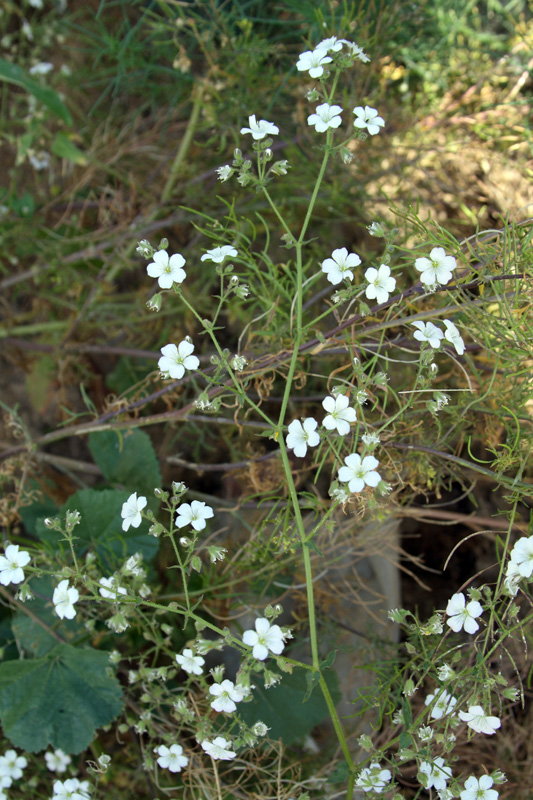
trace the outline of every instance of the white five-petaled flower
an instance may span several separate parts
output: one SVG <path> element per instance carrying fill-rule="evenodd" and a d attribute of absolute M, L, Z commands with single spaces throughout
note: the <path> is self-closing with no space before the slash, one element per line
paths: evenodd
<path fill-rule="evenodd" d="M 430 716 L 435 719 L 440 719 L 443 717 L 453 713 L 453 710 L 457 702 L 457 698 L 445 691 L 441 691 L 441 692 L 429 694 L 425 700 L 425 705 L 428 706 L 432 705 Z"/>
<path fill-rule="evenodd" d="M 235 257 L 239 254 L 235 247 L 228 245 L 224 245 L 222 246 L 218 246 L 210 250 L 207 250 L 205 254 L 201 256 L 201 261 L 210 260 L 216 263 L 222 263 L 226 257 Z"/>
<path fill-rule="evenodd" d="M 515 544 L 510 554 L 510 562 L 508 566 L 508 574 L 513 573 L 518 576 L 529 579 L 533 574 L 533 536 L 528 537 L 521 537 Z"/>
<path fill-rule="evenodd" d="M 385 122 L 381 116 L 379 116 L 377 110 L 368 106 L 363 107 L 357 107 L 353 109 L 353 113 L 355 116 L 354 127 L 361 129 L 366 128 L 370 135 L 377 135 L 380 131 L 380 127 L 384 126 Z"/>
<path fill-rule="evenodd" d="M 380 795 L 391 780 L 392 776 L 390 770 L 382 768 L 379 763 L 375 762 L 363 769 L 356 781 L 356 785 L 360 787 L 364 792 L 368 792 L 372 791 Z"/>
<path fill-rule="evenodd" d="M 236 757 L 236 753 L 231 750 L 231 742 L 220 736 L 215 738 L 212 742 L 205 740 L 201 742 L 201 746 L 204 751 L 215 760 L 230 760 Z"/>
<path fill-rule="evenodd" d="M 447 319 L 443 319 L 446 329 L 443 337 L 452 344 L 459 355 L 463 354 L 465 350 L 465 345 L 458 329 L 454 323 Z"/>
<path fill-rule="evenodd" d="M 122 525 L 122 530 L 127 531 L 130 526 L 137 528 L 142 524 L 142 517 L 141 512 L 147 504 L 147 498 L 143 496 L 137 498 L 137 494 L 135 491 L 123 504 L 121 512 L 121 516 L 123 520 Z"/>
<path fill-rule="evenodd" d="M 349 407 L 349 398 L 345 395 L 327 396 L 322 402 L 323 407 L 328 413 L 324 419 L 322 424 L 328 430 L 332 430 L 336 428 L 339 435 L 345 435 L 349 433 L 351 423 L 356 421 L 356 412 L 354 408 Z"/>
<path fill-rule="evenodd" d="M 339 469 L 338 476 L 339 482 L 348 483 L 348 488 L 351 493 L 357 493 L 363 491 L 366 485 L 375 488 L 379 483 L 382 477 L 375 470 L 379 463 L 377 459 L 370 455 L 366 456 L 362 459 L 359 454 L 355 453 L 348 456 L 344 459 L 346 465 Z"/>
<path fill-rule="evenodd" d="M 484 775 L 478 779 L 473 776 L 469 777 L 465 782 L 465 790 L 460 793 L 461 800 L 498 800 L 499 796 L 499 792 L 491 788 L 494 782 L 491 776 Z"/>
<path fill-rule="evenodd" d="M 415 268 L 421 273 L 420 278 L 421 282 L 428 286 L 445 285 L 452 279 L 452 270 L 456 268 L 456 259 L 452 256 L 447 256 L 443 247 L 436 247 L 431 250 L 429 258 L 424 257 L 415 259 Z"/>
<path fill-rule="evenodd" d="M 99 593 L 103 598 L 117 600 L 119 595 L 126 595 L 127 591 L 125 588 L 119 585 L 116 576 L 112 576 L 108 578 L 102 577 L 99 582 Z"/>
<path fill-rule="evenodd" d="M 0 756 L 0 779 L 4 787 L 10 786 L 12 780 L 17 780 L 21 778 L 23 773 L 22 771 L 27 765 L 27 759 L 23 756 L 19 756 L 14 749 L 10 749 Z M 6 782 L 2 779 L 9 779 L 9 783 Z"/>
<path fill-rule="evenodd" d="M 269 651 L 277 655 L 281 654 L 284 648 L 283 633 L 281 629 L 278 625 L 271 625 L 269 621 L 265 618 L 257 618 L 255 621 L 255 631 L 251 630 L 244 631 L 243 638 L 243 643 L 254 648 L 252 652 L 254 658 L 263 662 L 268 657 Z"/>
<path fill-rule="evenodd" d="M 180 528 L 190 524 L 197 531 L 203 530 L 206 526 L 205 520 L 214 517 L 213 509 L 204 502 L 193 500 L 191 504 L 185 503 L 180 505 L 177 510 L 176 525 Z"/>
<path fill-rule="evenodd" d="M 452 596 L 447 605 L 446 612 L 448 616 L 446 623 L 453 631 L 458 632 L 463 628 L 468 633 L 473 634 L 479 629 L 479 625 L 475 620 L 482 614 L 484 609 L 478 601 L 470 601 L 467 605 L 464 593 L 457 593 Z"/>
<path fill-rule="evenodd" d="M 233 713 L 236 709 L 236 703 L 242 701 L 244 694 L 240 686 L 235 686 L 232 681 L 226 679 L 219 683 L 210 686 L 209 693 L 216 698 L 211 702 L 211 707 L 218 712 Z"/>
<path fill-rule="evenodd" d="M 313 447 L 319 444 L 320 437 L 316 430 L 318 423 L 314 418 L 311 417 L 304 419 L 303 424 L 298 420 L 291 422 L 288 427 L 288 434 L 286 437 L 286 447 L 294 451 L 294 455 L 298 457 L 304 457 L 307 452 L 307 447 Z"/>
<path fill-rule="evenodd" d="M 396 283 L 396 279 L 390 276 L 391 272 L 389 265 L 381 264 L 378 270 L 372 267 L 366 270 L 364 277 L 370 283 L 365 292 L 367 299 L 376 299 L 379 304 L 387 302 L 389 298 L 389 294 L 395 289 Z"/>
<path fill-rule="evenodd" d="M 342 107 L 335 105 L 329 105 L 328 103 L 324 103 L 316 107 L 315 113 L 310 115 L 307 120 L 308 125 L 315 127 L 316 132 L 325 132 L 329 129 L 339 127 L 342 121 L 340 114 L 342 111 Z"/>
<path fill-rule="evenodd" d="M 183 748 L 178 744 L 172 744 L 170 748 L 164 745 L 160 745 L 155 751 L 158 755 L 157 762 L 160 767 L 174 773 L 181 772 L 182 768 L 187 766 L 189 759 L 183 755 Z"/>
<path fill-rule="evenodd" d="M 321 270 L 326 274 L 327 278 L 333 285 L 337 285 L 344 279 L 353 280 L 354 276 L 352 270 L 361 263 L 360 257 L 354 253 L 348 253 L 347 248 L 340 248 L 333 251 L 331 257 L 324 260 L 321 264 Z"/>
<path fill-rule="evenodd" d="M 470 728 L 479 733 L 483 733 L 487 735 L 493 735 L 501 725 L 500 718 L 487 715 L 483 710 L 481 706 L 477 705 L 468 707 L 468 712 L 460 711 L 459 718 L 463 721 L 467 723 Z"/>
<path fill-rule="evenodd" d="M 172 343 L 161 348 L 162 357 L 158 360 L 158 367 L 163 377 L 169 377 L 175 379 L 179 379 L 183 377 L 185 369 L 190 370 L 197 369 L 200 363 L 198 358 L 192 355 L 195 346 L 187 340 L 183 340 L 177 347 Z"/>
<path fill-rule="evenodd" d="M 164 289 L 169 289 L 173 283 L 181 284 L 186 279 L 186 273 L 182 268 L 186 262 L 181 254 L 174 254 L 170 257 L 165 250 L 158 250 L 153 255 L 153 261 L 147 265 L 147 272 L 150 277 L 158 279 L 159 286 Z"/>
<path fill-rule="evenodd" d="M 88 781 L 80 781 L 77 777 L 63 781 L 55 781 L 53 785 L 54 794 L 52 800 L 90 800 L 89 785 Z"/>
<path fill-rule="evenodd" d="M 47 768 L 51 771 L 59 773 L 65 772 L 72 759 L 70 755 L 65 754 L 61 749 L 56 749 L 54 752 L 45 752 L 45 760 Z"/>
<path fill-rule="evenodd" d="M 432 762 L 422 762 L 420 765 L 420 772 L 427 776 L 424 785 L 426 789 L 434 788 L 438 791 L 445 790 L 447 785 L 447 781 L 452 778 L 452 769 L 448 766 L 444 766 L 444 760 L 442 757 L 438 757 Z"/>
<path fill-rule="evenodd" d="M 248 119 L 249 127 L 242 127 L 239 133 L 244 134 L 250 133 L 254 140 L 259 140 L 268 135 L 275 135 L 279 133 L 279 128 L 274 124 L 263 119 L 258 122 L 257 123 L 255 115 L 250 115 Z"/>
<path fill-rule="evenodd" d="M 14 545 L 10 544 L 5 549 L 5 554 L 0 557 L 0 584 L 6 586 L 11 583 L 16 584 L 21 583 L 24 579 L 24 573 L 22 568 L 26 566 L 31 561 L 28 551 L 19 551 L 19 545 Z"/>
<path fill-rule="evenodd" d="M 308 71 L 311 77 L 318 78 L 322 76 L 324 72 L 324 65 L 332 62 L 332 58 L 327 55 L 328 50 L 319 46 L 314 51 L 306 51 L 300 54 L 299 59 L 296 65 L 298 71 Z"/>
<path fill-rule="evenodd" d="M 61 618 L 74 619 L 76 612 L 74 605 L 79 599 L 79 591 L 74 587 L 70 587 L 68 579 L 63 579 L 54 590 L 52 599 L 57 615 Z"/>
<path fill-rule="evenodd" d="M 192 650 L 188 648 L 183 650 L 183 655 L 175 655 L 176 661 L 181 667 L 185 671 L 190 674 L 201 675 L 203 671 L 202 667 L 206 661 L 203 657 L 194 655 Z"/>
<path fill-rule="evenodd" d="M 438 328 L 434 323 L 430 322 L 425 323 L 421 321 L 416 321 L 411 324 L 418 329 L 414 334 L 414 338 L 422 342 L 428 342 L 432 348 L 438 348 L 444 335 L 441 329 Z"/>

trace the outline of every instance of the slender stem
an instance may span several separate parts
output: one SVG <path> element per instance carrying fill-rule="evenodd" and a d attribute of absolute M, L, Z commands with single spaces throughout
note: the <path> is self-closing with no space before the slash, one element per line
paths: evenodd
<path fill-rule="evenodd" d="M 173 163 L 166 183 L 162 193 L 161 200 L 162 204 L 166 204 L 169 199 L 179 174 L 181 166 L 187 155 L 195 133 L 200 114 L 203 96 L 203 86 L 201 82 L 197 82 L 194 86 L 192 94 L 192 100 L 193 104 L 191 113 L 188 124 Z"/>

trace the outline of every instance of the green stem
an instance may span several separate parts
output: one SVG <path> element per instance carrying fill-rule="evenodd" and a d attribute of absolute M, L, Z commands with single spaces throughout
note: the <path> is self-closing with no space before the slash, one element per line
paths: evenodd
<path fill-rule="evenodd" d="M 203 83 L 197 82 L 194 86 L 192 94 L 192 100 L 193 104 L 191 113 L 188 124 L 173 163 L 166 183 L 161 196 L 161 203 L 166 204 L 170 197 L 180 170 L 182 164 L 185 159 L 190 148 L 200 115 L 203 96 Z"/>

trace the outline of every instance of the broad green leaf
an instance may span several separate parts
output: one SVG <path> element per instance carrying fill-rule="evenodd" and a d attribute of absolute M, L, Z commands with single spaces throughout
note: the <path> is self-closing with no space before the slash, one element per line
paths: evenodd
<path fill-rule="evenodd" d="M 58 94 L 52 89 L 42 85 L 32 79 L 30 75 L 17 65 L 0 58 L 0 80 L 17 85 L 21 86 L 38 100 L 47 106 L 52 112 L 63 120 L 68 125 L 72 125 L 72 119 L 68 110 L 61 100 Z"/>
<path fill-rule="evenodd" d="M 122 709 L 121 687 L 116 678 L 108 674 L 109 664 L 108 653 L 89 648 L 79 649 L 67 644 L 60 644 L 42 658 L 4 662 L 0 664 L 0 719 L 4 733 L 15 746 L 30 752 L 37 752 L 49 747 L 73 754 L 79 753 L 91 743 L 96 729 L 109 723 L 119 715 Z"/>
<path fill-rule="evenodd" d="M 159 547 L 158 540 L 147 534 L 148 522 L 144 520 L 138 529 L 130 527 L 126 533 L 122 529 L 121 508 L 132 492 L 128 490 L 108 490 L 82 489 L 73 494 L 55 515 L 64 518 L 67 510 L 79 510 L 82 521 L 74 528 L 75 548 L 77 554 L 82 555 L 90 549 L 95 552 L 106 566 L 114 568 L 117 560 L 122 560 L 136 552 L 141 552 L 147 562 L 153 558 Z M 43 520 L 38 520 L 36 527 L 36 533 L 42 540 L 57 548 L 59 533 L 45 527 Z"/>
<path fill-rule="evenodd" d="M 25 653 L 37 658 L 43 657 L 58 644 L 58 640 L 52 631 L 57 631 L 62 638 L 71 637 L 83 631 L 82 625 L 75 620 L 61 620 L 53 609 L 52 599 L 53 591 L 59 580 L 54 580 L 49 576 L 38 578 L 32 578 L 30 587 L 35 599 L 26 601 L 22 610 L 13 615 L 11 623 L 12 632 L 20 649 Z"/>
<path fill-rule="evenodd" d="M 78 148 L 65 133 L 59 131 L 54 138 L 51 148 L 53 153 L 57 156 L 65 159 L 75 164 L 83 166 L 87 164 L 89 160 L 87 154 Z"/>
<path fill-rule="evenodd" d="M 318 724 L 328 717 L 328 710 L 320 689 L 316 689 L 312 696 L 304 704 L 304 699 L 307 690 L 306 671 L 296 668 L 293 673 L 284 675 L 280 683 L 268 689 L 264 688 L 260 677 L 256 676 L 256 688 L 253 693 L 253 701 L 239 705 L 239 713 L 250 726 L 260 720 L 270 728 L 269 737 L 273 739 L 281 738 L 286 746 L 305 737 Z M 333 670 L 328 670 L 326 681 L 334 701 L 338 703 L 340 696 L 336 674 Z"/>
<path fill-rule="evenodd" d="M 108 482 L 112 484 L 118 484 L 138 493 L 147 496 L 149 500 L 153 497 L 153 489 L 161 486 L 162 480 L 156 455 L 150 437 L 144 431 L 136 430 L 126 432 L 109 430 L 91 434 L 89 438 L 89 446 L 92 455 Z"/>

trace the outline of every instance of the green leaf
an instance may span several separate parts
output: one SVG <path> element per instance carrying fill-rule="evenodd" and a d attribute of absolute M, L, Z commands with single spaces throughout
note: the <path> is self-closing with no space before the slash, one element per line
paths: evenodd
<path fill-rule="evenodd" d="M 346 761 L 342 761 L 337 764 L 335 768 L 328 778 L 326 783 L 343 783 L 349 778 L 350 774 L 350 769 Z"/>
<path fill-rule="evenodd" d="M 59 581 L 54 581 L 48 576 L 38 578 L 32 578 L 30 587 L 35 599 L 26 601 L 22 610 L 13 615 L 11 623 L 12 632 L 16 639 L 18 647 L 25 653 L 37 658 L 43 657 L 58 644 L 58 639 L 49 629 L 55 629 L 63 638 L 78 635 L 83 632 L 83 625 L 75 620 L 61 620 L 54 611 L 52 601 L 53 590 Z"/>
<path fill-rule="evenodd" d="M 32 79 L 30 75 L 17 65 L 0 58 L 0 80 L 17 85 L 21 86 L 38 100 L 48 107 L 55 115 L 59 117 L 68 125 L 72 125 L 72 119 L 68 110 L 61 100 L 58 94 L 52 89 L 42 85 Z"/>
<path fill-rule="evenodd" d="M 252 701 L 239 705 L 239 713 L 250 726 L 261 719 L 270 729 L 269 736 L 273 739 L 282 738 L 286 746 L 304 738 L 315 726 L 328 717 L 328 709 L 320 691 L 316 691 L 307 702 L 303 703 L 307 688 L 306 679 L 307 670 L 295 669 L 291 675 L 284 675 L 282 682 L 266 690 L 257 676 L 255 681 L 256 685 Z M 326 682 L 335 703 L 341 699 L 336 674 L 331 669 L 327 674 Z"/>
<path fill-rule="evenodd" d="M 57 156 L 78 165 L 85 166 L 89 160 L 87 154 L 78 148 L 65 133 L 59 132 L 55 136 L 51 146 L 52 152 Z"/>
<path fill-rule="evenodd" d="M 90 549 L 96 553 L 105 565 L 113 569 L 117 559 L 123 559 L 136 552 L 141 552 L 147 562 L 154 557 L 159 547 L 158 539 L 147 535 L 148 521 L 143 521 L 138 529 L 131 528 L 126 532 L 122 531 L 121 505 L 130 497 L 130 490 L 108 490 L 82 489 L 73 494 L 55 515 L 64 518 L 67 511 L 79 510 L 82 521 L 73 529 L 74 544 L 77 555 L 82 555 Z M 36 527 L 36 532 L 40 539 L 56 547 L 59 537 L 58 533 L 45 527 L 43 520 L 38 520 Z"/>
<path fill-rule="evenodd" d="M 91 434 L 89 438 L 89 447 L 92 455 L 108 482 L 112 484 L 118 484 L 146 496 L 150 499 L 153 495 L 154 488 L 161 486 L 162 480 L 156 455 L 150 437 L 144 431 L 136 430 L 126 432 L 109 430 Z"/>
<path fill-rule="evenodd" d="M 92 741 L 97 728 L 108 724 L 119 715 L 122 709 L 121 687 L 116 678 L 108 674 L 109 658 L 107 653 L 91 649 L 78 649 L 66 644 L 60 644 L 42 658 L 0 663 L 0 718 L 4 733 L 15 746 L 30 752 L 38 752 L 50 746 L 55 749 L 59 748 L 67 753 L 76 754 L 85 749 Z"/>

